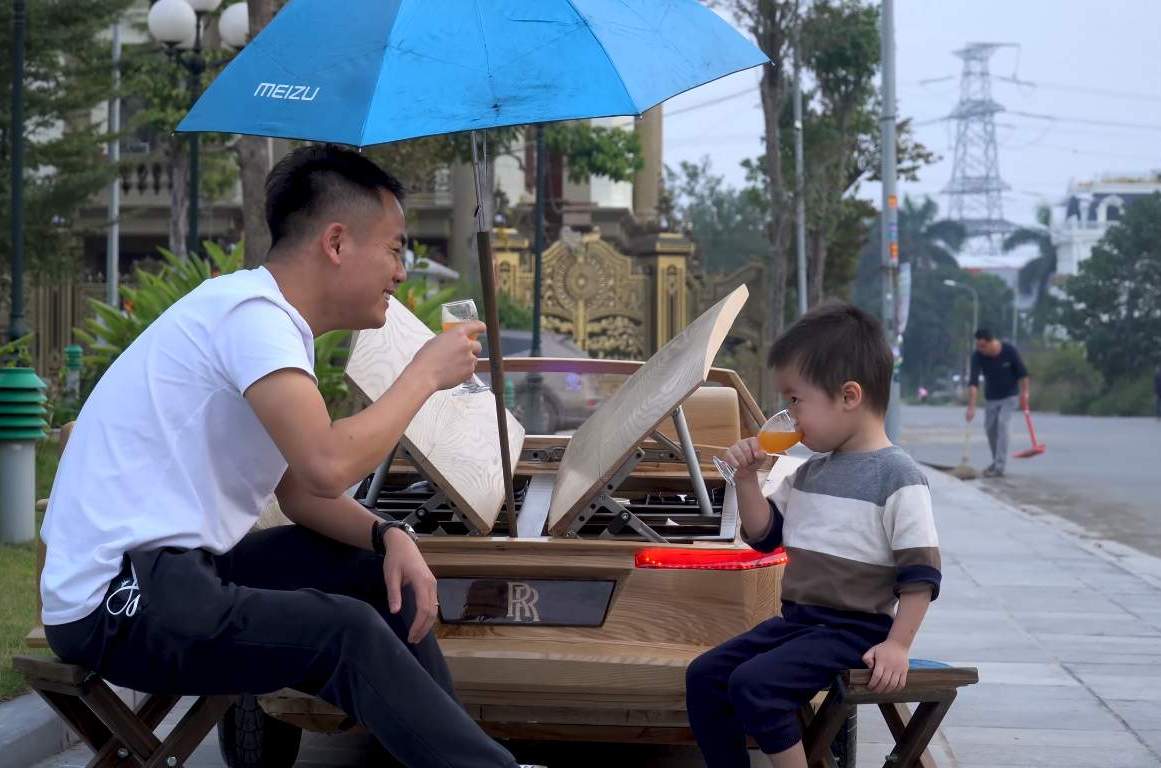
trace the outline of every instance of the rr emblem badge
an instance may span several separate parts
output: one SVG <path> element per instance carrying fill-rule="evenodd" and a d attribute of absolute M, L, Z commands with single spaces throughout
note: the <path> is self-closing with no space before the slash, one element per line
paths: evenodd
<path fill-rule="evenodd" d="M 528 623 L 539 623 L 541 619 L 536 606 L 540 598 L 539 592 L 532 585 L 522 582 L 508 582 L 508 603 L 507 618 L 515 622 Z"/>

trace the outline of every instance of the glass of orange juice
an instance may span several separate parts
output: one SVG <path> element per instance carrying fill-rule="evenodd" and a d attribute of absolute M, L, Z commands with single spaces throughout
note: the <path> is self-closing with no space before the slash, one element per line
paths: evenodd
<path fill-rule="evenodd" d="M 774 454 L 787 450 L 801 441 L 803 434 L 794 418 L 788 410 L 783 410 L 770 417 L 761 427 L 758 434 L 758 442 L 761 449 L 767 454 Z M 735 468 L 718 457 L 713 457 L 713 463 L 722 476 L 730 485 L 734 485 Z"/>
<path fill-rule="evenodd" d="M 443 331 L 447 331 L 465 323 L 478 320 L 478 314 L 474 301 L 469 299 L 444 303 L 441 308 L 441 323 Z M 453 396 L 479 393 L 489 391 L 489 387 L 479 382 L 473 375 L 466 382 L 450 392 Z M 475 341 L 476 335 L 472 334 L 471 338 Z"/>

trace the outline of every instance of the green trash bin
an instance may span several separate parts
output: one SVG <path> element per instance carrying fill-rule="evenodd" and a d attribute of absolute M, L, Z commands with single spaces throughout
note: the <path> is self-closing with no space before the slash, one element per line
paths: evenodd
<path fill-rule="evenodd" d="M 31 368 L 0 368 L 0 543 L 18 543 L 30 541 L 35 537 L 35 458 L 36 443 L 44 437 L 48 426 L 45 420 L 45 384 Z"/>

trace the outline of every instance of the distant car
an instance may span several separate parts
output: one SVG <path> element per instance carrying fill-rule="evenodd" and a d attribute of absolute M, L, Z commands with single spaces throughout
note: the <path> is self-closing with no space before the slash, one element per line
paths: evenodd
<path fill-rule="evenodd" d="M 549 434 L 578 427 L 592 414 L 603 399 L 599 377 L 583 376 L 577 373 L 543 373 L 542 408 L 544 415 L 544 433 Z M 553 333 L 542 333 L 541 356 L 549 358 L 577 358 L 588 359 L 589 355 L 566 336 Z M 530 356 L 532 331 L 514 330 L 502 330 L 501 335 L 502 352 L 505 358 Z M 515 398 L 511 411 L 522 424 L 527 424 L 527 407 L 529 403 L 527 375 L 522 373 L 512 373 L 507 375 L 513 381 Z M 481 338 L 483 349 L 481 356 L 488 357 L 487 338 Z M 488 380 L 488 375 L 481 375 L 481 379 Z"/>

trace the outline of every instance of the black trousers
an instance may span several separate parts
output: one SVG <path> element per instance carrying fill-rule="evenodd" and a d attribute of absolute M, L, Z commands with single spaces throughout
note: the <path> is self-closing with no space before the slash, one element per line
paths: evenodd
<path fill-rule="evenodd" d="M 830 685 L 838 671 L 863 667 L 862 654 L 887 638 L 891 624 L 891 617 L 832 610 L 786 602 L 782 605 L 782 616 L 771 619 L 699 656 L 687 668 L 687 707 L 691 728 L 709 768 L 748 768 L 750 762 L 746 746 L 747 733 L 767 755 L 790 749 L 801 737 L 795 712 L 819 691 Z"/>
<path fill-rule="evenodd" d="M 163 549 L 128 553 L 122 574 L 112 583 L 102 604 L 89 616 L 69 624 L 45 627 L 49 645 L 62 660 L 88 667 L 112 683 L 143 692 L 188 695 L 245 693 L 262 694 L 289 687 L 322 697 L 368 728 L 397 759 L 410 767 L 513 768 L 515 758 L 484 734 L 454 697 L 450 675 L 433 633 L 413 647 L 405 641 L 416 606 L 408 589 L 399 615 L 388 613 L 382 557 L 334 541 L 299 526 L 283 526 L 249 534 L 232 551 L 217 557 L 203 550 Z"/>

